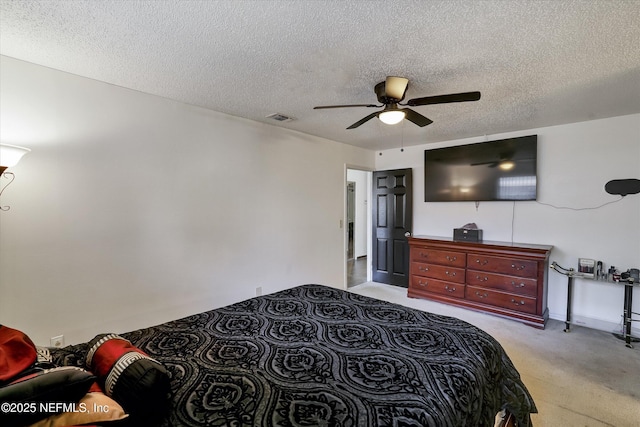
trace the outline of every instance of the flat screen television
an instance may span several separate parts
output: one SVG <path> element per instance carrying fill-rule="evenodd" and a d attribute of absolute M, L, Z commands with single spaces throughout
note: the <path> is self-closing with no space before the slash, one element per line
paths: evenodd
<path fill-rule="evenodd" d="M 537 135 L 526 136 L 473 144 L 425 150 L 425 202 L 466 201 L 492 201 L 537 200 Z"/>

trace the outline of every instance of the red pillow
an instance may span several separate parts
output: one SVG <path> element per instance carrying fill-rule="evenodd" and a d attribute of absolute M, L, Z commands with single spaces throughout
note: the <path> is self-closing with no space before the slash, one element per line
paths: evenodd
<path fill-rule="evenodd" d="M 36 347 L 29 337 L 20 331 L 0 325 L 0 384 L 6 382 L 34 364 L 36 360 L 37 354 Z"/>
<path fill-rule="evenodd" d="M 107 334 L 95 337 L 89 344 L 89 348 L 86 358 L 86 367 L 95 374 L 106 395 L 115 399 L 133 418 L 140 417 L 145 420 L 153 415 L 158 415 L 158 409 L 166 406 L 170 395 L 170 382 L 168 374 L 163 365 L 151 358 L 142 351 L 123 338 L 115 334 Z"/>

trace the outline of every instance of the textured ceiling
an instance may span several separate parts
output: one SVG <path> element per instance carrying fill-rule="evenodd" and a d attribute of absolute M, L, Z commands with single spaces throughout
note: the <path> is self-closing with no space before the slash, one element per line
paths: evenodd
<path fill-rule="evenodd" d="M 640 113 L 640 1 L 515 1 L 94 1 L 0 1 L 0 54 L 132 89 L 374 150 L 513 131 L 636 113 Z M 421 129 L 409 122 L 390 127 L 374 119 L 352 131 L 345 128 L 375 110 L 367 108 L 312 110 L 315 105 L 365 103 L 377 103 L 373 86 L 392 74 L 410 79 L 407 98 L 480 90 L 483 98 L 476 102 L 413 107 L 417 111 L 435 122 Z M 282 124 L 264 117 L 277 112 L 296 118 Z"/>

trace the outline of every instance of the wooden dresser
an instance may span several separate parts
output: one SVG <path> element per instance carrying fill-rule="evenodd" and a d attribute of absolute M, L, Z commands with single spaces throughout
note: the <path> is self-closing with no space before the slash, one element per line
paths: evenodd
<path fill-rule="evenodd" d="M 548 318 L 547 291 L 548 261 L 552 246 L 489 241 L 478 242 L 454 241 L 450 238 L 423 236 L 409 237 L 410 253 L 410 275 L 408 297 L 423 298 L 491 313 L 510 318 L 543 329 Z"/>

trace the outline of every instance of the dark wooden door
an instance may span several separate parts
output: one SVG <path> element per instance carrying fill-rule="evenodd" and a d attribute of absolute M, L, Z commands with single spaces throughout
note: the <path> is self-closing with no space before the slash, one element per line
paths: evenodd
<path fill-rule="evenodd" d="M 409 271 L 409 248 L 406 233 L 411 233 L 412 221 L 412 169 L 402 169 L 401 170 L 379 171 L 373 173 L 373 207 L 372 217 L 373 226 L 372 271 L 373 281 L 404 287 L 408 287 Z"/>

